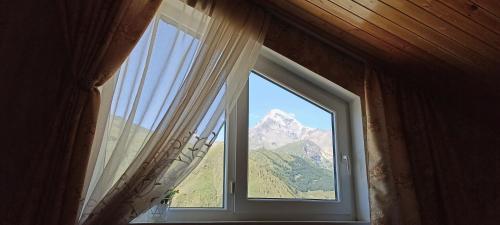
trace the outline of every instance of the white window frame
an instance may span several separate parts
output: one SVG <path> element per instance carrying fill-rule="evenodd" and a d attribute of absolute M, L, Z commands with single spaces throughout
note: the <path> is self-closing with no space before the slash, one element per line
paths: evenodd
<path fill-rule="evenodd" d="M 335 142 L 336 172 L 338 188 L 336 192 L 337 200 L 333 201 L 309 200 L 261 200 L 247 200 L 247 183 L 248 125 L 248 82 L 240 97 L 235 110 L 226 117 L 224 203 L 224 208 L 172 208 L 168 213 L 168 223 L 242 221 L 327 221 L 337 224 L 370 224 L 367 174 L 366 169 L 361 104 L 359 96 L 354 94 L 311 71 L 264 46 L 253 70 L 283 87 L 334 113 L 335 117 L 335 132 L 337 136 Z"/>
<path fill-rule="evenodd" d="M 349 221 L 353 220 L 353 203 L 352 182 L 349 170 L 350 146 L 350 131 L 348 109 L 348 103 L 333 95 L 319 88 L 265 57 L 260 57 L 254 68 L 254 72 L 283 88 L 283 91 L 289 91 L 332 113 L 334 120 L 333 124 L 334 136 L 334 163 L 336 175 L 336 200 L 275 199 L 247 199 L 248 176 L 248 129 L 243 129 L 248 127 L 248 83 L 241 95 L 236 109 L 237 113 L 238 133 L 236 143 L 237 143 L 236 188 L 235 211 L 240 213 L 244 219 L 260 218 L 270 220 L 282 220 L 286 218 L 292 220 L 340 220 Z M 340 156 L 345 157 L 343 161 Z"/>
<path fill-rule="evenodd" d="M 247 200 L 246 184 L 248 144 L 248 83 L 240 96 L 235 110 L 231 113 L 226 115 L 225 133 L 224 168 L 224 193 L 223 208 L 171 208 L 168 213 L 168 223 L 243 221 L 327 221 L 337 224 L 368 224 L 370 219 L 367 176 L 363 134 L 362 113 L 360 97 L 292 61 L 264 46 L 253 70 L 270 80 L 330 111 L 335 113 L 334 131 L 337 136 L 335 142 L 336 172 L 336 183 L 340 187 L 336 189 L 337 201 L 299 200 Z M 200 21 L 184 21 L 179 13 L 183 3 L 176 1 L 170 1 L 159 10 L 160 19 L 180 25 L 188 32 L 196 36 L 202 35 L 192 30 Z"/>

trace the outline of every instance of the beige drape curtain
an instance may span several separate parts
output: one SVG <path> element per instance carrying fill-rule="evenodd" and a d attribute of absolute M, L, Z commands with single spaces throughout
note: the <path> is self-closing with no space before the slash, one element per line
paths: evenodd
<path fill-rule="evenodd" d="M 74 223 L 77 216 L 78 200 L 82 192 L 82 181 L 85 176 L 85 166 L 89 158 L 89 154 L 99 111 L 100 97 L 96 87 L 103 85 L 113 74 L 129 53 L 159 6 L 160 1 L 125 1 L 120 3 L 108 4 L 104 2 L 96 3 L 87 1 L 86 4 L 65 4 L 65 21 L 68 43 L 76 45 L 69 54 L 73 54 L 72 71 L 78 77 L 76 92 L 68 95 L 69 106 L 66 111 L 61 114 L 60 121 L 63 130 L 59 130 L 56 139 L 67 140 L 66 148 L 72 149 L 73 153 L 68 160 L 66 169 L 69 175 L 60 214 L 62 218 L 59 222 L 64 223 Z M 69 127 L 63 124 L 70 123 Z M 109 19 L 101 19 L 105 16 Z"/>
<path fill-rule="evenodd" d="M 194 9 L 180 1 L 174 0 L 165 0 L 157 15 L 127 60 L 122 66 L 115 79 L 103 89 L 103 96 L 110 96 L 110 89 L 113 94 L 99 118 L 99 129 L 95 132 L 102 135 L 94 141 L 92 154 L 94 161 L 88 169 L 90 175 L 86 181 L 87 191 L 81 198 L 80 224 L 126 224 L 144 211 L 158 203 L 168 189 L 174 188 L 197 164 L 212 144 L 223 121 L 223 113 L 231 110 L 259 53 L 265 34 L 268 17 L 263 11 L 244 1 L 217 1 L 214 5 L 207 1 L 197 1 Z"/>
<path fill-rule="evenodd" d="M 109 79 L 127 56 L 145 29 L 155 12 L 160 2 L 153 0 L 77 0 L 71 1 L 58 0 L 45 2 L 38 1 L 26 2 L 9 1 L 1 3 L 0 54 L 3 62 L 1 67 L 2 81 L 1 118 L 8 135 L 4 135 L 2 150 L 8 151 L 0 163 L 2 179 L 1 190 L 2 196 L 2 224 L 37 224 L 66 225 L 75 223 L 79 199 L 97 119 L 100 97 L 96 88 Z"/>
<path fill-rule="evenodd" d="M 366 118 L 366 138 L 367 160 L 372 224 L 376 225 L 401 224 L 414 225 L 421 224 L 419 210 L 414 187 L 407 146 L 405 142 L 405 138 L 398 106 L 399 102 L 398 92 L 399 88 L 394 81 L 382 75 L 372 68 L 367 68 L 364 81 L 364 92 Z"/>

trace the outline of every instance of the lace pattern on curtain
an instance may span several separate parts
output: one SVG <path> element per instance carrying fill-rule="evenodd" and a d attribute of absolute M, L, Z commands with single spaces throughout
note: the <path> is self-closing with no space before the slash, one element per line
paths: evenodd
<path fill-rule="evenodd" d="M 81 224 L 122 224 L 127 223 L 143 211 L 158 203 L 166 191 L 175 187 L 193 170 L 210 148 L 224 121 L 224 113 L 231 110 L 260 51 L 268 19 L 265 13 L 250 5 L 243 7 L 244 1 L 219 1 L 215 7 L 204 7 L 212 12 L 210 18 L 207 12 L 201 12 L 176 0 L 165 0 L 160 12 L 168 13 L 169 5 L 178 11 L 162 16 L 157 16 L 117 74 L 113 84 L 107 84 L 103 91 L 103 96 L 112 96 L 99 118 L 98 124 L 105 124 L 100 132 L 102 137 L 95 140 L 93 147 L 94 154 L 98 154 L 86 194 L 82 198 Z M 106 91 L 114 93 L 105 95 Z M 164 18 L 174 18 L 173 21 Z"/>

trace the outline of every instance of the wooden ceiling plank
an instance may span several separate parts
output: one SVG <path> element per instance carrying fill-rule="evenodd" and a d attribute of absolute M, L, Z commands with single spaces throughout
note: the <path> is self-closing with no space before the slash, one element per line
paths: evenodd
<path fill-rule="evenodd" d="M 496 0 L 472 0 L 472 2 L 478 5 L 478 6 L 494 15 L 498 18 L 500 17 L 500 1 Z"/>
<path fill-rule="evenodd" d="M 362 46 L 365 50 L 370 49 L 369 52 L 376 57 L 381 57 L 389 62 L 396 63 L 401 63 L 401 61 L 409 60 L 409 56 L 405 52 L 398 49 L 360 29 L 348 23 L 313 5 L 308 4 L 297 6 L 297 3 L 302 1 L 277 0 L 272 2 L 285 10 L 290 12 L 296 16 L 299 15 L 308 22 L 327 30 L 340 39 L 354 46 Z"/>
<path fill-rule="evenodd" d="M 277 16 L 285 19 L 310 32 L 314 32 L 322 40 L 336 48 L 340 45 L 341 50 L 345 48 L 360 52 L 363 58 L 394 68 L 404 68 L 411 71 L 428 71 L 430 70 L 447 71 L 452 74 L 464 69 L 455 66 L 436 57 L 398 38 L 399 42 L 403 42 L 404 49 L 400 49 L 391 43 L 389 43 L 338 17 L 338 13 L 325 12 L 329 16 L 324 18 L 325 10 L 309 3 L 305 4 L 304 1 L 272 0 L 274 1 L 262 0 L 252 0 L 267 9 Z M 375 26 L 372 27 L 393 37 L 393 35 Z M 415 55 L 415 53 L 412 49 L 417 50 L 420 54 Z"/>
<path fill-rule="evenodd" d="M 500 35 L 499 35 L 484 27 L 482 25 L 468 17 L 464 16 L 448 6 L 442 3 L 437 1 L 419 0 L 409 0 L 414 4 L 420 7 L 433 15 L 438 17 L 443 20 L 451 24 L 457 28 L 480 40 L 494 48 L 500 51 Z"/>
<path fill-rule="evenodd" d="M 341 21 L 348 24 L 358 30 L 366 32 L 372 36 L 383 41 L 384 42 L 379 42 L 378 48 L 387 48 L 387 46 L 395 47 L 399 51 L 406 52 L 407 54 L 406 58 L 402 58 L 406 62 L 412 61 L 430 63 L 447 64 L 446 62 L 411 44 L 390 33 L 371 24 L 367 24 L 365 20 L 338 6 L 332 5 L 325 9 L 317 5 L 318 1 L 309 1 L 309 4 L 315 6 L 319 10 L 329 13 L 329 19 L 337 26 L 341 25 L 337 21 Z M 309 7 L 309 10 L 314 10 L 303 1 L 299 0 L 293 0 L 289 2 L 294 2 L 300 7 L 305 8 Z M 411 59 L 406 59 L 411 55 Z M 379 45 L 383 43 L 385 45 Z"/>
<path fill-rule="evenodd" d="M 394 55 L 404 54 L 402 52 L 398 53 L 393 48 L 389 47 L 382 49 L 376 47 L 379 43 L 377 40 L 371 39 L 367 35 L 362 33 L 365 31 L 359 30 L 356 31 L 354 27 L 348 27 L 345 23 L 342 27 L 350 30 L 349 31 L 343 30 L 329 22 L 324 20 L 320 15 L 322 13 L 308 11 L 291 3 L 287 0 L 282 0 L 266 1 L 256 0 L 258 3 L 274 10 L 279 10 L 281 14 L 285 14 L 284 16 L 303 26 L 308 28 L 311 31 L 322 34 L 323 38 L 336 39 L 342 43 L 347 43 L 358 52 L 364 53 L 363 57 L 376 61 L 385 60 L 392 62 L 401 58 Z"/>
<path fill-rule="evenodd" d="M 449 64 L 434 56 L 424 52 L 428 56 L 423 59 L 415 56 L 406 51 L 401 50 L 382 40 L 348 23 L 326 11 L 313 5 L 303 6 L 306 4 L 301 4 L 301 0 L 292 1 L 286 0 L 275 0 L 271 1 L 263 0 L 252 0 L 256 3 L 270 10 L 274 14 L 300 26 L 309 31 L 315 32 L 322 40 L 336 48 L 339 44 L 346 45 L 347 50 L 354 48 L 355 52 L 360 46 L 364 51 L 363 58 L 379 65 L 388 66 L 392 68 L 404 68 L 410 71 L 423 73 L 421 71 L 449 71 L 446 73 L 453 73 L 459 71 L 460 69 Z M 327 17 L 323 17 L 324 13 L 330 14 L 328 15 L 336 21 L 330 21 Z M 331 43 L 332 39 L 337 42 Z"/>
<path fill-rule="evenodd" d="M 356 27 L 357 30 L 363 30 L 373 36 L 378 38 L 391 45 L 394 46 L 402 51 L 406 52 L 417 60 L 417 62 L 424 62 L 428 64 L 433 64 L 438 66 L 436 67 L 443 67 L 463 70 L 462 64 L 455 63 L 455 64 L 449 61 L 445 61 L 415 46 L 387 31 L 373 24 L 369 23 L 364 19 L 341 7 L 334 4 L 320 4 L 321 2 L 313 0 L 309 0 L 308 3 L 320 9 L 329 13 L 332 17 L 336 17 L 342 21 Z M 297 0 L 292 0 L 291 3 L 295 3 L 299 7 L 303 8 L 310 7 L 305 1 Z M 378 45 L 379 48 L 384 48 L 386 47 Z M 333 23 L 335 23 L 335 19 L 332 19 Z M 340 24 L 334 24 L 338 26 Z"/>
<path fill-rule="evenodd" d="M 317 5 L 318 1 L 309 1 L 310 4 L 325 12 L 329 13 L 330 18 L 335 18 L 332 20 L 335 24 L 335 19 L 354 27 L 358 30 L 366 32 L 377 39 L 382 40 L 382 42 L 378 42 L 378 48 L 383 49 L 387 48 L 387 46 L 394 46 L 398 52 L 406 52 L 405 56 L 400 59 L 404 61 L 404 64 L 419 64 L 418 61 L 423 63 L 419 65 L 428 65 L 432 64 L 449 65 L 447 67 L 454 67 L 454 64 L 449 64 L 421 49 L 378 27 L 371 24 L 367 24 L 366 21 L 361 18 L 353 19 L 353 14 L 343 8 L 333 5 L 329 8 L 325 9 Z M 293 1 L 302 5 L 299 7 L 306 7 L 304 2 L 299 0 Z M 401 57 L 400 55 L 395 57 Z M 409 59 L 408 56 L 412 56 Z M 456 69 L 461 67 L 455 67 Z"/>
<path fill-rule="evenodd" d="M 469 72 L 476 71 L 481 71 L 485 68 L 475 63 L 468 58 L 463 57 L 460 53 L 456 53 L 457 49 L 451 49 L 454 53 L 447 49 L 443 49 L 443 46 L 432 42 L 407 29 L 404 28 L 383 16 L 379 15 L 378 13 L 374 12 L 355 2 L 340 0 L 334 0 L 326 1 L 320 0 L 319 2 L 325 7 L 334 4 L 339 6 L 349 11 L 353 14 L 361 17 L 368 23 L 373 24 L 389 32 L 430 53 L 464 70 Z"/>
<path fill-rule="evenodd" d="M 464 33 L 456 29 L 456 35 L 447 36 L 432 28 L 435 27 L 443 27 L 439 30 L 444 30 L 453 28 L 435 17 L 435 16 L 427 14 L 429 18 L 420 18 L 427 13 L 417 6 L 400 1 L 384 0 L 385 2 L 374 0 L 353 0 L 358 4 L 388 20 L 411 32 L 446 51 L 450 52 L 454 56 L 470 63 L 479 65 L 480 67 L 493 68 L 500 62 L 497 52 L 488 52 L 482 51 L 487 55 L 482 55 L 475 51 L 466 47 L 467 45 L 475 48 L 480 51 L 485 49 L 475 47 L 481 42 L 476 39 L 469 36 L 460 35 Z M 466 41 L 475 42 L 463 44 L 455 36 L 463 38 L 470 38 Z M 409 13 L 418 15 L 419 19 L 412 17 Z M 487 50 L 493 50 L 489 46 Z M 426 21 L 418 21 L 421 20 L 426 19 Z"/>
<path fill-rule="evenodd" d="M 479 7 L 474 3 L 468 0 L 436 0 L 452 8 L 461 14 L 480 24 L 484 27 L 497 34 L 500 34 L 500 20 L 495 16 Z"/>

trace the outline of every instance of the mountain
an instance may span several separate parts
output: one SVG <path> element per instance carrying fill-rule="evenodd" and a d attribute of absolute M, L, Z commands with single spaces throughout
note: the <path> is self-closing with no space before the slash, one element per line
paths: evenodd
<path fill-rule="evenodd" d="M 255 198 L 296 198 L 319 199 L 335 199 L 333 168 L 333 147 L 332 132 L 305 126 L 291 114 L 278 109 L 273 109 L 268 113 L 253 127 L 249 129 L 249 163 L 248 196 Z"/>
<path fill-rule="evenodd" d="M 254 127 L 249 129 L 249 150 L 263 149 L 270 150 L 280 149 L 299 156 L 308 158 L 322 165 L 328 165 L 332 163 L 333 159 L 333 147 L 332 132 L 314 128 L 307 127 L 301 124 L 293 115 L 278 109 L 273 109 L 260 120 Z M 284 146 L 293 144 L 293 151 L 288 148 L 283 148 Z"/>

